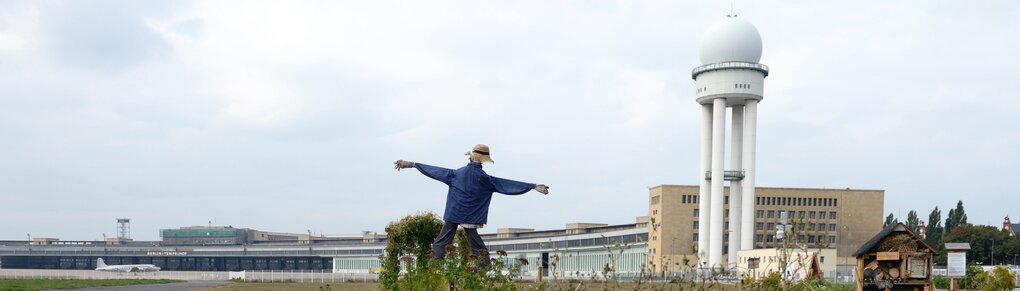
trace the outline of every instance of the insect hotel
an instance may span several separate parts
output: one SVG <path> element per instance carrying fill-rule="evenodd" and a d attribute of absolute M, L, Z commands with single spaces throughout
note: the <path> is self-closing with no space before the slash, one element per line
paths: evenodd
<path fill-rule="evenodd" d="M 857 258 L 856 275 L 856 290 L 898 290 L 927 291 L 934 290 L 931 283 L 932 263 L 935 250 L 913 233 L 904 224 L 901 223 L 887 227 L 870 240 L 864 243 L 853 255 Z"/>

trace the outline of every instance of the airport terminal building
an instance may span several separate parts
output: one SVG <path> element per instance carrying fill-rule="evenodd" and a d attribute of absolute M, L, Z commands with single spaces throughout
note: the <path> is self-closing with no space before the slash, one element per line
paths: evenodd
<path fill-rule="evenodd" d="M 341 273 L 373 273 L 379 268 L 385 244 L 385 236 L 372 233 L 347 236 L 312 236 L 300 234 L 272 233 L 230 227 L 210 226 L 206 227 L 189 227 L 161 231 L 162 241 L 136 241 L 117 239 L 102 241 L 65 241 L 49 238 L 35 238 L 31 241 L 0 241 L 0 269 L 95 269 L 97 258 L 103 258 L 107 264 L 153 264 L 166 271 L 308 270 Z M 556 260 L 560 272 L 578 276 L 589 276 L 601 271 L 606 264 L 614 265 L 619 274 L 638 274 L 647 261 L 647 220 L 640 216 L 635 223 L 616 225 L 585 223 L 569 223 L 564 229 L 539 231 L 518 228 L 498 229 L 496 233 L 481 235 L 491 250 L 506 250 L 509 260 L 522 257 L 534 262 L 521 270 L 533 276 L 539 266 L 544 266 L 546 275 L 550 272 L 549 262 Z"/>
<path fill-rule="evenodd" d="M 107 264 L 153 264 L 167 271 L 307 270 L 341 273 L 373 273 L 379 268 L 386 241 L 386 235 L 373 233 L 333 236 L 267 232 L 228 226 L 196 226 L 161 230 L 160 241 L 136 241 L 114 238 L 103 241 L 65 241 L 49 238 L 34 238 L 30 241 L 0 241 L 0 269 L 94 269 L 98 258 L 103 258 Z M 698 186 L 660 185 L 649 189 L 648 216 L 637 217 L 632 224 L 569 223 L 563 229 L 541 230 L 518 228 L 503 228 L 481 236 L 491 251 L 505 250 L 510 260 L 523 257 L 533 262 L 521 270 L 527 275 L 536 275 L 539 266 L 544 266 L 544 276 L 555 270 L 559 276 L 585 278 L 599 274 L 605 265 L 610 264 L 620 276 L 635 276 L 643 270 L 657 273 L 673 271 L 662 267 L 681 261 L 685 257 L 697 263 L 698 209 L 697 196 Z M 811 249 L 834 249 L 835 258 L 826 258 L 837 264 L 863 239 L 869 238 L 881 230 L 884 190 L 875 190 L 760 187 L 757 191 L 756 208 L 755 249 L 775 249 L 778 245 L 772 238 L 779 211 L 793 212 L 793 218 L 802 221 L 805 229 L 798 230 L 804 242 L 811 242 Z M 728 264 L 742 271 L 743 261 Z M 551 261 L 556 261 L 556 270 L 551 269 Z M 828 277 L 833 270 L 823 270 Z"/>

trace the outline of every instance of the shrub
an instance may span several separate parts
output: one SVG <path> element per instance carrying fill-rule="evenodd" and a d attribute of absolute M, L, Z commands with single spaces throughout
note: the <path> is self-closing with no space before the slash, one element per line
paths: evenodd
<path fill-rule="evenodd" d="M 981 286 L 981 281 L 985 279 L 984 276 L 980 275 L 984 273 L 981 267 L 976 265 L 970 264 L 966 270 L 965 277 L 958 280 L 959 285 L 958 287 L 962 289 L 977 289 Z"/>
<path fill-rule="evenodd" d="M 426 212 L 407 216 L 396 222 L 392 222 L 386 227 L 387 243 L 382 260 L 382 268 L 379 277 L 384 290 L 398 290 L 397 285 L 401 269 L 401 264 L 400 260 L 403 255 L 425 258 L 431 250 L 431 243 L 442 228 L 443 222 L 434 213 Z M 416 268 L 427 268 L 427 260 L 418 260 Z"/>
<path fill-rule="evenodd" d="M 445 290 L 451 285 L 460 290 L 517 290 L 512 281 L 520 273 L 520 263 L 507 264 L 506 251 L 497 251 L 498 257 L 490 260 L 489 264 L 483 264 L 483 260 L 489 260 L 488 251 L 483 254 L 472 254 L 463 230 L 458 230 L 455 237 L 455 243 L 447 246 L 445 259 L 440 260 L 435 258 L 435 254 L 431 250 L 431 243 L 442 228 L 443 222 L 432 213 L 420 213 L 402 219 L 386 227 L 388 239 L 379 282 L 384 290 Z M 526 265 L 526 259 L 521 261 Z"/>
<path fill-rule="evenodd" d="M 933 284 L 936 289 L 949 289 L 950 285 L 950 280 L 948 277 L 944 276 L 934 276 L 932 280 Z"/>
<path fill-rule="evenodd" d="M 777 272 L 771 272 L 766 276 L 762 277 L 758 284 L 759 290 L 779 290 L 781 287 L 781 275 Z"/>
<path fill-rule="evenodd" d="M 978 283 L 975 287 L 981 290 L 990 291 L 1009 290 L 1013 290 L 1016 286 L 1015 278 L 1011 272 L 1006 268 L 1002 266 L 998 266 L 990 273 L 982 273 L 978 275 Z"/>

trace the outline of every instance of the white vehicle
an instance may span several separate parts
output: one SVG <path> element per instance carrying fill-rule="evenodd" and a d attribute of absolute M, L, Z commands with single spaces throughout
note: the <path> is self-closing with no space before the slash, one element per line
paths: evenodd
<path fill-rule="evenodd" d="M 126 273 L 135 272 L 155 272 L 160 270 L 160 268 L 154 265 L 150 264 L 119 265 L 107 265 L 102 258 L 98 258 L 97 263 L 97 267 L 95 270 L 99 271 L 122 272 Z"/>

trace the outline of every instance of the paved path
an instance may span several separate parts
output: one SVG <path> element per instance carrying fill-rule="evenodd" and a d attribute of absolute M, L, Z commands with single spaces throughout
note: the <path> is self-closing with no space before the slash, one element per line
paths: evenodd
<path fill-rule="evenodd" d="M 100 287 L 77 289 L 73 290 L 104 291 L 166 291 L 191 290 L 198 290 L 210 288 L 228 283 L 225 281 L 189 281 L 180 283 L 160 284 L 137 285 L 127 286 L 116 286 Z"/>

